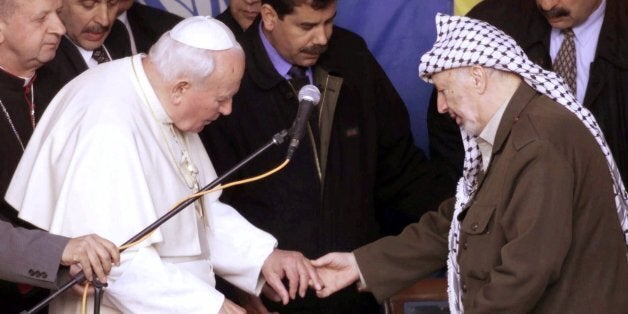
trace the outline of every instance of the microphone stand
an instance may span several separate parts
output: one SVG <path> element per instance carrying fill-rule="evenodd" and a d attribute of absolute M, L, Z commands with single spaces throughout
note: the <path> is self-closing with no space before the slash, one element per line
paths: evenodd
<path fill-rule="evenodd" d="M 228 171 L 205 186 L 199 192 L 207 191 L 212 189 L 223 182 L 228 177 L 235 172 L 272 146 L 282 144 L 288 134 L 288 130 L 282 130 L 274 135 L 272 139 L 260 148 L 241 161 Z M 159 218 L 153 223 L 125 242 L 123 246 L 137 241 L 141 239 L 145 236 L 150 233 L 204 195 L 198 195 L 184 201 L 180 204 Z M 30 314 L 37 313 L 50 303 L 55 298 L 76 284 L 85 281 L 85 274 L 80 271 L 74 278 L 59 289 L 43 300 L 28 311 L 24 310 L 19 314 Z M 94 314 L 100 314 L 100 301 L 102 294 L 100 290 L 104 285 L 96 279 L 95 284 L 96 291 L 94 303 Z M 120 252 L 124 251 L 126 249 L 121 249 Z"/>

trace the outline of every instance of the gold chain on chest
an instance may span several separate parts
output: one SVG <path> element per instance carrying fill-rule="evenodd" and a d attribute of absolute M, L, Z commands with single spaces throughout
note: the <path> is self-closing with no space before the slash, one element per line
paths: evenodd
<path fill-rule="evenodd" d="M 174 125 L 174 123 L 164 123 L 160 122 L 152 108 L 142 83 L 135 68 L 134 60 L 131 60 L 131 65 L 145 104 L 159 128 L 162 140 L 168 151 L 171 162 L 180 178 L 193 193 L 200 192 L 200 187 L 197 178 L 198 170 L 190 158 L 188 151 L 188 140 Z M 204 206 L 203 197 L 199 197 L 194 203 L 197 214 L 206 224 L 208 222 L 204 220 Z M 181 158 L 178 163 L 165 130 L 166 125 L 167 125 L 174 143 L 181 153 Z"/>

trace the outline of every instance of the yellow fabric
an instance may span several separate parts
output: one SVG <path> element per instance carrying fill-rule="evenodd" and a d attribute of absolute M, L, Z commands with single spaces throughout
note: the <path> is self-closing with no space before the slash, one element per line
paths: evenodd
<path fill-rule="evenodd" d="M 465 15 L 477 4 L 482 0 L 454 0 L 454 14 L 457 15 L 461 15 L 459 16 Z"/>

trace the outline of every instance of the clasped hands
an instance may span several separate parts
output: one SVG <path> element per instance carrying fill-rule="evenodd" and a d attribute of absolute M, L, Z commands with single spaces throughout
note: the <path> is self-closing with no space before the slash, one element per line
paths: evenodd
<path fill-rule="evenodd" d="M 311 261 L 298 252 L 292 251 L 287 251 L 276 249 L 267 259 L 262 267 L 262 274 L 266 280 L 266 284 L 261 292 L 270 300 L 287 304 L 291 298 L 295 300 L 297 291 L 301 297 L 305 296 L 308 288 L 314 289 L 318 297 L 326 297 L 350 285 L 359 280 L 359 272 L 356 260 L 352 253 L 330 253 L 316 260 Z M 237 302 L 249 313 L 269 313 L 259 298 L 240 291 Z M 226 311 L 223 313 L 241 313 L 237 311 Z M 231 301 L 226 300 L 229 306 L 235 306 Z M 283 283 L 288 280 L 288 290 Z"/>
<path fill-rule="evenodd" d="M 266 261 L 262 268 L 262 273 L 268 284 L 273 291 L 266 289 L 262 292 L 273 301 L 281 301 L 284 305 L 296 297 L 297 288 L 300 296 L 304 297 L 308 287 L 314 288 L 318 297 L 326 297 L 352 284 L 360 279 L 358 266 L 353 253 L 330 253 L 321 257 L 317 260 L 311 261 L 304 257 L 301 253 L 293 251 L 275 250 Z M 287 291 L 282 281 L 285 276 L 289 283 L 289 291 Z"/>

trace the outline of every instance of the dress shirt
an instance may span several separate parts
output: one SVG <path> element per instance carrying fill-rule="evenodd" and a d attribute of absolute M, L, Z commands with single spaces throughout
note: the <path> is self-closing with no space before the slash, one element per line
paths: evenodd
<path fill-rule="evenodd" d="M 288 73 L 293 65 L 289 62 L 284 59 L 268 40 L 265 35 L 262 29 L 262 23 L 260 23 L 259 30 L 261 39 L 268 56 L 270 60 L 277 72 L 287 79 L 291 78 Z M 311 67 L 308 67 L 306 71 L 310 83 L 312 83 L 312 72 Z"/>
<path fill-rule="evenodd" d="M 577 74 L 576 90 L 578 103 L 583 103 L 588 83 L 590 66 L 594 59 L 600 32 L 603 23 L 606 5 L 606 1 L 602 0 L 597 9 L 582 23 L 572 28 L 574 32 L 574 39 L 576 51 Z M 550 56 L 553 63 L 557 55 L 564 37 L 560 29 L 553 28 L 550 37 Z"/>
<path fill-rule="evenodd" d="M 482 156 L 482 171 L 485 172 L 489 166 L 492 153 L 492 149 L 493 145 L 496 135 L 498 129 L 504 112 L 511 97 L 508 97 L 493 115 L 486 125 L 477 138 L 477 142 Z"/>

